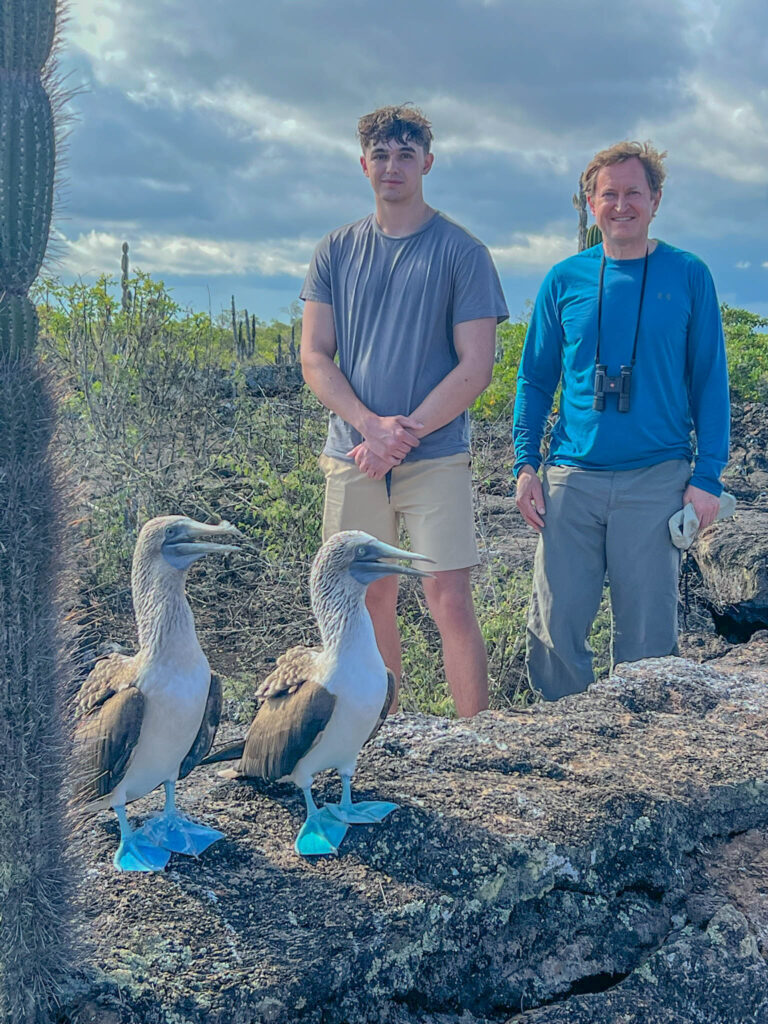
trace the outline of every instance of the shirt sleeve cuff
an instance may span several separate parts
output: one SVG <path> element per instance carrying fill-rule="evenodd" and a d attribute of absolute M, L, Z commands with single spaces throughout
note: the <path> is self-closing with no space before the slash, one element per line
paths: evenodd
<path fill-rule="evenodd" d="M 723 485 L 715 478 L 703 471 L 699 472 L 696 468 L 689 481 L 689 485 L 696 487 L 713 495 L 719 497 L 723 490 Z"/>
<path fill-rule="evenodd" d="M 518 459 L 515 463 L 512 470 L 514 479 L 517 480 L 520 470 L 527 465 L 531 465 L 537 472 L 541 464 L 541 458 L 538 456 L 526 456 Z"/>

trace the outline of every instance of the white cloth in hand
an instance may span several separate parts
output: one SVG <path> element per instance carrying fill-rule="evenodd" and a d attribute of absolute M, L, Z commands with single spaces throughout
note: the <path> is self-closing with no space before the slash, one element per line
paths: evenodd
<path fill-rule="evenodd" d="M 672 543 L 681 550 L 686 550 L 692 545 L 699 531 L 699 521 L 692 503 L 687 503 L 684 508 L 675 513 L 668 521 Z M 720 507 L 715 521 L 732 516 L 736 506 L 736 498 L 728 492 L 723 492 L 720 496 Z"/>

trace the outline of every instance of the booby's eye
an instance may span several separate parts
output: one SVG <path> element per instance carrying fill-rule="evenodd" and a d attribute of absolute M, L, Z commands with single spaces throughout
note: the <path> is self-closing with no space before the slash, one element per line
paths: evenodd
<path fill-rule="evenodd" d="M 165 531 L 166 538 L 167 537 L 171 537 L 175 534 L 176 530 L 176 526 L 168 526 Z"/>
<path fill-rule="evenodd" d="M 361 557 L 365 557 L 367 554 L 367 549 L 365 545 L 361 545 L 357 547 L 356 556 Z"/>

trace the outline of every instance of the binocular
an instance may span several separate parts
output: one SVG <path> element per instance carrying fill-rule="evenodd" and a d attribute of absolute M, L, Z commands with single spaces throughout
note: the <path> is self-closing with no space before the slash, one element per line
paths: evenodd
<path fill-rule="evenodd" d="M 593 409 L 602 412 L 605 408 L 605 395 L 617 395 L 618 401 L 618 412 L 625 413 L 630 410 L 630 395 L 632 371 L 632 366 L 621 366 L 619 376 L 612 377 L 607 374 L 607 366 L 603 364 L 596 364 L 595 373 L 593 399 Z"/>

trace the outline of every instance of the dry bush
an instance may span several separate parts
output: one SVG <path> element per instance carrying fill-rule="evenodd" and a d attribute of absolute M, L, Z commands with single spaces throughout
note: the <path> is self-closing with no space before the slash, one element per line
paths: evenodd
<path fill-rule="evenodd" d="M 135 645 L 129 581 L 132 552 L 141 524 L 155 515 L 178 513 L 209 521 L 224 517 L 237 524 L 249 538 L 239 555 L 209 559 L 190 573 L 189 592 L 202 642 L 216 667 L 228 675 L 245 666 L 256 672 L 288 645 L 314 638 L 306 591 L 309 563 L 319 543 L 321 477 L 315 463 L 326 414 L 305 391 L 269 400 L 247 381 L 242 366 L 221 367 L 220 336 L 197 317 L 182 322 L 169 318 L 158 300 L 130 325 L 84 303 L 46 337 L 46 357 L 60 385 L 62 414 L 58 442 L 79 484 L 79 503 L 70 520 L 83 542 L 78 546 L 78 602 L 71 615 L 80 625 L 80 660 L 84 671 L 109 642 Z"/>

